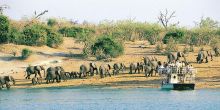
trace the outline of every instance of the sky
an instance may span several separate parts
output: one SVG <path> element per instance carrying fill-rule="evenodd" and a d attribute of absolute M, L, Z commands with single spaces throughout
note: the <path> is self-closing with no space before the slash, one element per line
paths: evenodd
<path fill-rule="evenodd" d="M 8 16 L 12 19 L 19 20 L 25 17 L 30 17 L 34 15 L 34 11 L 39 13 L 46 10 L 50 11 L 44 15 L 42 19 L 51 18 L 49 17 L 64 18 L 74 20 L 81 22 L 86 21 L 94 23 L 98 23 L 103 20 L 115 20 L 134 19 L 137 21 L 145 22 L 145 21 L 154 23 L 158 21 L 158 18 L 160 11 L 165 11 L 166 8 L 169 12 L 176 11 L 176 17 L 171 21 L 175 24 L 178 20 L 181 26 L 194 26 L 195 24 L 194 22 L 200 20 L 202 16 L 205 17 L 210 17 L 215 20 L 220 21 L 220 0 L 0 0 L 0 5 L 7 4 L 10 8 L 4 11 L 4 14 Z"/>

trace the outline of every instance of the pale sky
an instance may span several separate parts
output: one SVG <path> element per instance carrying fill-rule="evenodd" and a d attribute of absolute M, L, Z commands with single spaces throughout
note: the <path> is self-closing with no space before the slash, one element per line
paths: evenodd
<path fill-rule="evenodd" d="M 156 22 L 158 21 L 157 17 L 158 17 L 160 10 L 168 9 L 170 11 L 176 11 L 176 17 L 174 21 L 180 21 L 180 26 L 194 26 L 194 21 L 198 21 L 202 16 L 206 17 L 210 17 L 215 20 L 220 21 L 220 0 L 0 0 L 0 5 L 5 4 L 9 5 L 10 9 L 5 10 L 5 14 L 11 18 L 18 20 L 25 16 L 29 17 L 33 15 L 35 10 L 39 12 L 46 10 L 50 11 L 44 16 L 44 18 L 53 17 L 70 19 L 77 20 L 81 22 L 85 20 L 90 22 L 97 23 L 100 21 L 107 19 L 110 20 L 119 20 L 135 18 L 135 20 L 139 21 Z"/>

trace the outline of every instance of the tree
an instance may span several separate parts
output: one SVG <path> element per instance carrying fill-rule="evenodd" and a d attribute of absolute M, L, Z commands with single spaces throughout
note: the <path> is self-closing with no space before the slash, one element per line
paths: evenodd
<path fill-rule="evenodd" d="M 5 5 L 0 5 L 0 15 L 2 15 L 4 10 L 9 8 L 9 6 L 4 4 Z"/>
<path fill-rule="evenodd" d="M 175 11 L 173 11 L 170 15 L 169 13 L 167 9 L 166 9 L 165 13 L 161 12 L 160 13 L 159 18 L 158 16 L 159 21 L 163 26 L 166 30 L 167 29 L 169 25 L 171 19 L 175 17 Z M 178 22 L 174 24 L 170 24 L 174 26 L 180 23 Z"/>
<path fill-rule="evenodd" d="M 201 20 L 199 22 L 195 22 L 196 25 L 200 28 L 214 29 L 217 29 L 218 27 L 219 22 L 214 20 L 209 17 L 206 18 L 202 17 L 201 16 Z"/>
<path fill-rule="evenodd" d="M 7 17 L 2 15 L 0 15 L 0 43 L 4 43 L 8 41 L 9 25 L 9 21 Z"/>
<path fill-rule="evenodd" d="M 54 19 L 50 18 L 49 20 L 48 18 L 47 25 L 52 27 L 53 26 L 57 24 L 57 23 L 56 19 Z"/>

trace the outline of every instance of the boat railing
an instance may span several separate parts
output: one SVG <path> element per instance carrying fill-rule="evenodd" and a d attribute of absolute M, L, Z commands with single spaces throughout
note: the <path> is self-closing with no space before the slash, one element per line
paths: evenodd
<path fill-rule="evenodd" d="M 178 79 L 180 83 L 194 83 L 195 81 L 195 76 L 197 72 L 197 69 L 192 67 L 166 67 L 168 68 L 164 68 L 165 72 L 163 70 L 161 74 L 161 70 L 159 73 L 160 74 L 162 78 L 167 79 L 169 75 L 170 76 L 172 74 L 177 74 L 179 79 Z"/>

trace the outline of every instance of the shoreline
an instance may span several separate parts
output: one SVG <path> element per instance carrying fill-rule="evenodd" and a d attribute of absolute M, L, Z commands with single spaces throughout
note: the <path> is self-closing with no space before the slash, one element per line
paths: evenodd
<path fill-rule="evenodd" d="M 32 85 L 31 80 L 29 79 L 18 79 L 15 85 L 10 88 L 16 89 L 37 88 L 52 88 L 79 87 L 88 87 L 95 88 L 99 87 L 104 88 L 114 88 L 118 89 L 133 88 L 156 88 L 160 89 L 161 79 L 159 76 L 149 77 L 144 77 L 144 74 L 120 74 L 115 76 L 103 78 L 102 79 L 97 75 L 95 75 L 95 76 L 82 79 L 70 79 L 65 82 L 56 83 L 56 82 L 48 84 L 47 85 L 44 79 L 42 83 L 43 84 Z M 220 84 L 217 82 L 206 82 L 196 81 L 196 83 L 195 90 L 200 89 L 216 89 L 220 88 Z"/>

